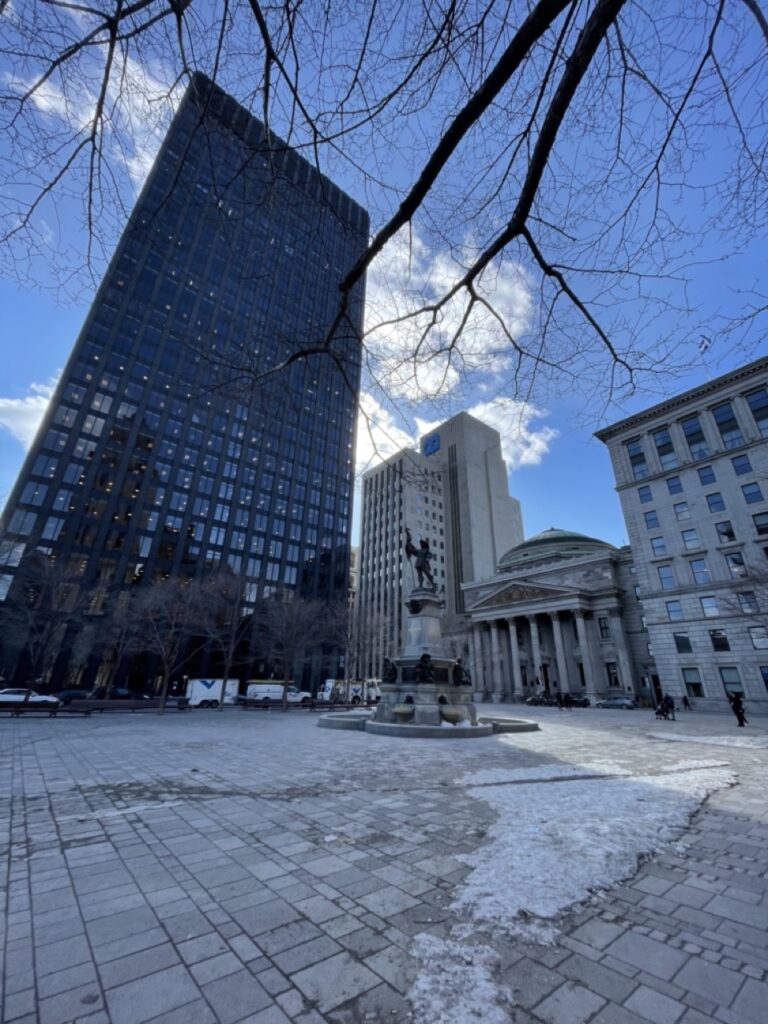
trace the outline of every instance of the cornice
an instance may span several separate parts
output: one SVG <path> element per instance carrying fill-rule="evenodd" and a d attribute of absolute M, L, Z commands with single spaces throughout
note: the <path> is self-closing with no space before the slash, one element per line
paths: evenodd
<path fill-rule="evenodd" d="M 764 357 L 737 369 L 664 401 L 602 429 L 594 432 L 594 436 L 604 443 L 621 433 L 652 420 L 664 413 L 674 410 L 719 391 L 728 386 L 761 373 L 768 373 L 768 357 Z"/>

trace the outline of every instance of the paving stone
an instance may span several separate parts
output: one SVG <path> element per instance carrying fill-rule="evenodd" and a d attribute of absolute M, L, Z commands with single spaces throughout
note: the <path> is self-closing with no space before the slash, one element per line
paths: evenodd
<path fill-rule="evenodd" d="M 747 977 L 742 988 L 734 1000 L 731 1009 L 746 1024 L 762 1024 L 765 1020 L 768 1003 L 768 984 Z"/>
<path fill-rule="evenodd" d="M 536 1016 L 548 1024 L 584 1024 L 591 1019 L 598 1010 L 605 1005 L 605 1000 L 582 986 L 569 981 L 546 998 L 535 1008 Z"/>
<path fill-rule="evenodd" d="M 36 997 L 34 988 L 29 988 L 11 995 L 7 995 L 3 1003 L 3 1021 L 10 1023 L 18 1018 L 35 1012 L 36 1008 Z"/>
<path fill-rule="evenodd" d="M 389 947 L 367 957 L 363 962 L 389 984 L 396 991 L 404 995 L 411 988 L 418 974 L 418 969 L 412 957 L 402 950 L 395 947 Z"/>
<path fill-rule="evenodd" d="M 607 999 L 622 1004 L 636 986 L 635 982 L 616 972 L 578 954 L 574 954 L 556 966 L 558 971 L 573 981 L 577 982 Z"/>
<path fill-rule="evenodd" d="M 640 935 L 633 931 L 628 931 L 607 947 L 606 952 L 612 956 L 669 981 L 688 959 L 686 954 L 668 947 L 646 936 Z"/>
<path fill-rule="evenodd" d="M 198 984 L 202 986 L 222 977 L 239 972 L 242 968 L 242 962 L 231 953 L 225 953 L 218 956 L 200 962 L 191 966 L 190 971 Z"/>
<path fill-rule="evenodd" d="M 153 1018 L 147 1024 L 218 1024 L 212 1010 L 202 999 L 199 999 Z"/>
<path fill-rule="evenodd" d="M 699 959 L 691 959 L 674 977 L 673 981 L 677 985 L 694 992 L 721 1006 L 729 1006 L 734 996 L 742 984 L 743 978 L 740 974 L 715 964 Z"/>
<path fill-rule="evenodd" d="M 602 950 L 619 936 L 625 929 L 622 925 L 612 922 L 608 922 L 597 918 L 593 918 L 574 930 L 570 936 L 581 942 L 598 950 Z"/>
<path fill-rule="evenodd" d="M 184 942 L 177 942 L 176 948 L 183 961 L 188 964 L 192 964 L 202 960 L 212 958 L 228 950 L 230 946 L 216 931 Z"/>
<path fill-rule="evenodd" d="M 304 968 L 327 959 L 340 951 L 341 947 L 327 936 L 321 936 L 304 943 L 297 945 L 286 951 L 273 956 L 272 958 L 277 967 L 287 975 L 291 975 Z"/>
<path fill-rule="evenodd" d="M 270 1005 L 272 1001 L 270 996 L 258 981 L 249 971 L 243 969 L 212 982 L 203 987 L 204 996 L 212 1006 L 219 1024 L 231 1024 Z"/>
<path fill-rule="evenodd" d="M 500 973 L 500 980 L 501 984 L 511 989 L 514 995 L 516 1003 L 527 1009 L 531 1008 L 538 1003 L 548 993 L 561 986 L 565 980 L 564 976 L 540 965 L 528 957 L 524 957 L 513 965 Z"/>
<path fill-rule="evenodd" d="M 92 983 L 77 987 L 39 1001 L 38 1012 L 39 1024 L 68 1024 L 76 1018 L 98 1010 L 103 1007 L 103 1000 L 98 985 Z"/>
<path fill-rule="evenodd" d="M 248 935 L 257 937 L 278 927 L 299 918 L 299 912 L 287 902 L 281 899 L 274 899 L 270 901 L 241 911 L 233 910 L 232 915 Z"/>
<path fill-rule="evenodd" d="M 325 1013 L 380 983 L 380 979 L 364 965 L 351 957 L 349 953 L 343 952 L 331 958 L 297 973 L 292 979 L 295 985 L 316 1005 L 321 1013 Z"/>
<path fill-rule="evenodd" d="M 674 1024 L 682 1015 L 686 1008 L 683 1004 L 644 985 L 640 985 L 623 1004 L 625 1008 L 640 1015 L 657 1024 Z"/>
<path fill-rule="evenodd" d="M 157 927 L 141 933 L 116 940 L 94 948 L 93 955 L 97 964 L 102 964 L 112 960 L 124 957 L 136 952 L 166 943 L 168 939 L 167 933 L 161 928 Z"/>
<path fill-rule="evenodd" d="M 38 978 L 37 985 L 38 994 L 42 999 L 86 984 L 91 984 L 97 981 L 96 970 L 94 965 L 90 960 L 77 965 L 52 974 L 43 975 Z"/>
<path fill-rule="evenodd" d="M 109 989 L 174 965 L 179 964 L 179 957 L 175 948 L 168 942 L 121 958 L 112 960 L 99 966 L 99 977 L 104 988 Z"/>

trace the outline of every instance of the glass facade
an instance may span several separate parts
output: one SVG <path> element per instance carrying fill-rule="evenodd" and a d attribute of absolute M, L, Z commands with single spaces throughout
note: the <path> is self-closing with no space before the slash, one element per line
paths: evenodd
<path fill-rule="evenodd" d="M 195 76 L 179 109 L 109 267 L 59 385 L 35 447 L 27 459 L 3 517 L 4 537 L 76 569 L 84 589 L 106 584 L 115 592 L 146 579 L 200 575 L 226 567 L 247 578 L 252 601 L 282 586 L 331 601 L 347 598 L 355 420 L 359 383 L 364 285 L 352 295 L 343 325 L 328 337 L 339 303 L 338 284 L 368 243 L 368 214 L 203 76 Z M 302 348 L 324 344 L 329 354 L 301 355 Z"/>

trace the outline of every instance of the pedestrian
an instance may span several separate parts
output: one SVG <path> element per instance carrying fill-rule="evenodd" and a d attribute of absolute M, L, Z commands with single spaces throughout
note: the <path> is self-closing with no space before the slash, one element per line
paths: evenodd
<path fill-rule="evenodd" d="M 675 706 L 673 698 L 669 695 L 665 693 L 663 700 L 665 711 L 665 718 L 675 721 L 676 720 L 675 713 Z"/>
<path fill-rule="evenodd" d="M 563 698 L 559 691 L 555 694 L 555 702 L 558 709 L 563 710 L 564 706 L 563 702 Z"/>
<path fill-rule="evenodd" d="M 570 692 L 566 692 L 563 696 L 563 702 L 564 706 L 568 711 L 572 711 L 572 700 Z"/>
<path fill-rule="evenodd" d="M 739 693 L 729 694 L 729 701 L 733 712 L 737 719 L 737 723 L 738 727 L 744 727 L 747 723 L 744 710 L 742 695 Z"/>
<path fill-rule="evenodd" d="M 683 709 L 687 711 L 691 711 L 692 709 L 688 696 L 684 694 L 682 702 Z"/>

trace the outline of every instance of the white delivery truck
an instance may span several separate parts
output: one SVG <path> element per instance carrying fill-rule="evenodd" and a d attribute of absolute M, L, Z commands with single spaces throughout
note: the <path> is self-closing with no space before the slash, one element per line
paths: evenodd
<path fill-rule="evenodd" d="M 189 701 L 190 707 L 211 708 L 218 708 L 221 699 L 223 679 L 208 679 L 197 678 L 188 680 L 186 690 L 186 695 Z M 224 688 L 224 705 L 232 705 L 236 703 L 239 689 L 239 679 L 227 679 Z"/>
<path fill-rule="evenodd" d="M 261 706 L 268 707 L 273 704 L 281 704 L 283 699 L 283 683 L 273 680 L 249 680 L 246 685 L 246 695 L 239 698 L 239 703 L 245 706 Z M 308 705 L 312 701 L 312 696 L 309 692 L 300 690 L 290 682 L 287 687 L 287 703 L 292 704 Z"/>
<path fill-rule="evenodd" d="M 349 703 L 357 705 L 362 704 L 375 703 L 380 699 L 381 693 L 378 679 L 355 680 L 333 679 L 326 679 L 318 694 L 318 699 L 330 703 Z"/>

